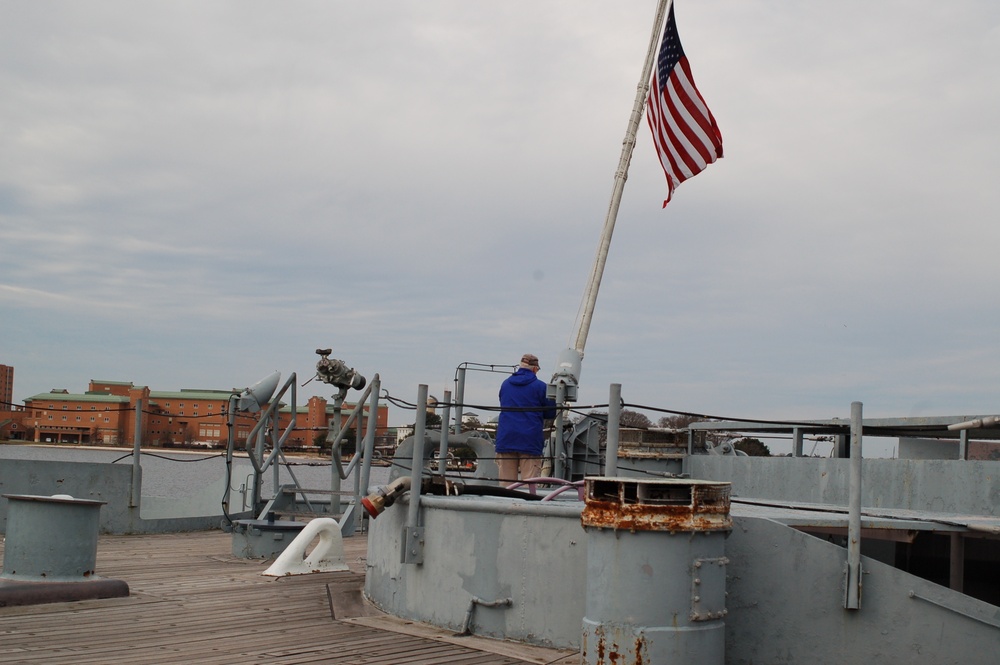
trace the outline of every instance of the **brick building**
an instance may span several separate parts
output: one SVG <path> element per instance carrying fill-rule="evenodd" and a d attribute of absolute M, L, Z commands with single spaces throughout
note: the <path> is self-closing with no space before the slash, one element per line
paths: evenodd
<path fill-rule="evenodd" d="M 21 421 L 21 408 L 13 403 L 13 389 L 14 367 L 0 364 L 0 440 L 23 438 L 24 434 L 23 425 Z"/>
<path fill-rule="evenodd" d="M 71 443 L 101 445 L 132 445 L 138 421 L 143 444 L 156 446 L 189 445 L 212 447 L 224 446 L 228 439 L 227 413 L 230 396 L 239 391 L 183 389 L 175 392 L 151 390 L 147 387 L 124 382 L 91 380 L 86 393 L 70 393 L 65 390 L 56 390 L 26 398 L 23 411 L 12 413 L 11 424 L 20 426 L 20 439 L 44 443 Z M 319 438 L 325 438 L 328 422 L 333 416 L 333 407 L 323 397 L 311 397 L 305 405 L 296 408 L 294 429 L 284 444 L 288 447 L 313 447 Z M 235 423 L 236 442 L 244 444 L 260 414 L 238 413 Z M 376 443 L 388 439 L 388 405 L 379 405 L 376 421 Z M 278 430 L 284 432 L 288 427 L 293 415 L 289 404 L 279 407 Z M 342 424 L 356 405 L 346 404 L 341 417 Z M 366 405 L 362 422 L 355 424 L 355 428 L 366 426 L 368 409 Z M 141 404 L 141 412 L 137 420 L 137 404 Z"/>
<path fill-rule="evenodd" d="M 13 391 L 14 367 L 0 364 L 0 409 L 5 410 L 10 410 L 13 405 Z"/>

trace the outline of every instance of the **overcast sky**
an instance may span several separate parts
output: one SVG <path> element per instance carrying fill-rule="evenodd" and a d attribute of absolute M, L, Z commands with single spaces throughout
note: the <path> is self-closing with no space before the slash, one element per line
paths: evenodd
<path fill-rule="evenodd" d="M 244 387 L 276 369 L 302 383 L 314 374 L 315 348 L 325 347 L 399 399 L 414 401 L 419 383 L 440 399 L 461 363 L 514 364 L 524 351 L 540 355 L 544 378 L 571 338 L 602 225 L 652 26 L 656 0 L 305 2 L 0 2 L 0 7 L 0 363 L 14 365 L 16 401 L 58 387 L 82 393 L 91 379 L 129 381 L 158 390 Z M 665 210 L 666 185 L 643 120 L 586 349 L 579 405 L 605 404 L 610 383 L 621 383 L 626 403 L 737 418 L 848 418 L 852 401 L 863 401 L 866 417 L 1000 413 L 1000 260 L 1000 129 L 1000 4 L 996 0 L 900 1 L 677 0 L 677 26 L 699 87 L 722 129 L 726 157 L 680 187 Z M 475 373 L 467 381 L 469 404 L 494 404 L 501 375 Z M 315 381 L 299 389 L 299 401 L 334 391 Z M 413 414 L 393 407 L 390 425 L 412 423 Z"/>

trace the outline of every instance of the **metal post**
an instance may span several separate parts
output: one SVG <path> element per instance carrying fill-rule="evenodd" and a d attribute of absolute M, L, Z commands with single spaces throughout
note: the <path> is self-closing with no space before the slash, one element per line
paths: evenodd
<path fill-rule="evenodd" d="M 850 483 L 848 537 L 848 557 L 846 577 L 846 588 L 845 609 L 860 609 L 861 593 L 861 507 L 862 485 L 862 447 L 863 425 L 862 413 L 863 407 L 862 402 L 853 402 L 851 406 L 850 476 Z"/>
<path fill-rule="evenodd" d="M 960 592 L 964 592 L 964 564 L 965 544 L 964 535 L 960 533 L 952 533 L 950 536 L 950 554 L 949 587 L 953 590 Z"/>
<path fill-rule="evenodd" d="M 423 468 L 425 441 L 425 428 L 428 388 L 426 384 L 420 384 L 418 388 L 417 411 L 414 428 L 413 458 L 411 462 L 411 482 L 409 491 L 407 525 L 404 529 L 404 536 L 402 540 L 402 550 L 401 563 L 423 564 L 423 546 L 424 540 L 423 527 L 419 526 L 420 490 Z"/>
<path fill-rule="evenodd" d="M 803 451 L 803 432 L 801 428 L 793 427 L 793 440 L 792 453 L 793 457 L 802 457 Z"/>
<path fill-rule="evenodd" d="M 556 391 L 555 402 L 557 406 L 556 417 L 554 423 L 553 451 L 554 465 L 554 477 L 566 480 L 571 480 L 569 472 L 567 470 L 565 449 L 563 437 L 563 430 L 564 412 L 562 407 L 565 401 L 565 385 L 559 382 L 556 386 Z"/>
<path fill-rule="evenodd" d="M 964 429 L 959 432 L 959 450 L 958 459 L 963 460 L 968 460 L 968 438 L 969 430 Z"/>
<path fill-rule="evenodd" d="M 264 431 L 265 427 L 261 427 L 256 431 L 255 437 L 252 463 L 255 469 L 252 506 L 255 513 L 263 507 L 262 493 L 263 489 L 262 467 L 261 463 L 264 456 L 264 447 L 265 439 Z"/>
<path fill-rule="evenodd" d="M 136 507 L 140 505 L 141 489 L 141 467 L 140 463 L 142 431 L 142 399 L 137 399 L 135 409 L 135 423 L 133 447 L 132 481 L 131 486 L 130 507 Z"/>
<path fill-rule="evenodd" d="M 450 417 L 451 391 L 444 391 L 444 405 L 441 418 L 442 425 L 439 450 L 438 454 L 439 458 L 438 463 L 438 473 L 442 476 L 446 475 L 447 469 L 448 440 L 449 430 L 448 424 Z M 461 427 L 460 423 L 456 422 L 456 426 Z"/>
<path fill-rule="evenodd" d="M 682 464 L 682 474 L 688 476 L 690 473 L 690 460 L 694 449 L 696 438 L 695 431 L 688 428 L 687 445 L 687 454 L 683 457 Z"/>
<path fill-rule="evenodd" d="M 621 413 L 621 384 L 613 383 L 610 388 L 605 467 L 604 476 L 611 477 L 617 476 L 617 462 L 619 442 L 619 429 Z"/>
<path fill-rule="evenodd" d="M 834 457 L 841 459 L 846 458 L 850 456 L 849 443 L 849 437 L 840 434 L 836 434 L 835 438 Z"/>

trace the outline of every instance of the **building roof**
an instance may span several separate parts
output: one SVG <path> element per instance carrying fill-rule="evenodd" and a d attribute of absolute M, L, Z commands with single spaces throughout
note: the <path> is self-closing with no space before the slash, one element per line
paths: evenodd
<path fill-rule="evenodd" d="M 117 403 L 129 403 L 129 397 L 125 396 L 120 396 L 97 392 L 84 394 L 77 394 L 62 392 L 51 392 L 49 393 L 42 393 L 26 398 L 23 402 L 27 403 L 35 401 L 40 402 L 44 401 L 59 402 L 75 401 L 86 402 Z"/>

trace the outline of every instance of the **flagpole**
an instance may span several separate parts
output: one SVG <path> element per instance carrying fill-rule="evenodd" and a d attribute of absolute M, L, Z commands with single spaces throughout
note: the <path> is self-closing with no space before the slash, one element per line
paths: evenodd
<path fill-rule="evenodd" d="M 637 130 L 641 120 L 649 89 L 651 73 L 659 51 L 660 37 L 672 0 L 659 0 L 647 54 L 623 145 L 619 165 L 616 172 L 612 195 L 598 249 L 583 300 L 574 343 L 559 354 L 554 372 L 548 384 L 547 395 L 559 404 L 576 401 L 585 346 L 607 257 L 631 157 L 635 145 Z M 557 436 L 556 465 L 557 475 L 561 470 L 562 442 Z M 554 431 L 562 432 L 563 410 L 558 410 Z"/>
<path fill-rule="evenodd" d="M 673 0 L 659 0 L 646 58 L 623 145 L 620 161 L 616 172 L 612 194 L 596 256 L 585 292 L 573 348 L 582 359 L 610 246 L 612 236 L 632 154 L 635 146 L 638 127 L 641 121 L 644 107 L 648 94 L 652 70 L 657 58 L 665 17 Z"/>

